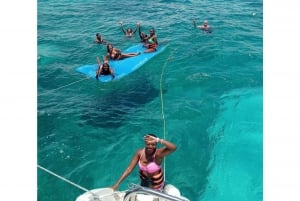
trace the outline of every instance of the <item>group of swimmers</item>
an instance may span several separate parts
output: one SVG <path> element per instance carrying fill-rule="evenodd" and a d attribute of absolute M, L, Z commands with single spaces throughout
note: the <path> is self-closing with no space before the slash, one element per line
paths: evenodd
<path fill-rule="evenodd" d="M 122 53 L 120 49 L 116 48 L 110 43 L 103 39 L 100 33 L 97 33 L 96 36 L 95 42 L 99 44 L 107 45 L 107 51 L 105 56 L 103 56 L 103 64 L 101 64 L 101 60 L 97 57 L 98 68 L 96 72 L 96 78 L 97 80 L 100 75 L 111 75 L 114 79 L 115 75 L 113 69 L 110 67 L 108 61 L 111 60 L 120 60 L 131 57 L 137 56 L 141 54 L 141 52 L 129 53 Z M 137 30 L 138 30 L 140 38 L 140 41 L 146 49 L 145 49 L 144 53 L 155 52 L 158 44 L 157 37 L 154 28 L 151 28 L 148 35 L 141 31 L 141 24 L 137 22 L 136 26 L 135 30 L 134 30 L 130 28 L 125 29 L 122 21 L 120 22 L 121 28 L 121 29 L 125 35 L 125 36 L 129 38 L 133 37 Z"/>
<path fill-rule="evenodd" d="M 108 61 L 109 59 L 114 60 L 120 60 L 131 57 L 137 56 L 141 54 L 140 52 L 130 53 L 122 53 L 120 49 L 116 48 L 110 43 L 103 39 L 100 33 L 97 33 L 96 36 L 95 42 L 100 44 L 107 45 L 107 50 L 106 54 L 103 58 L 103 64 L 101 64 L 101 60 L 97 57 L 98 66 L 99 66 L 96 72 L 96 78 L 97 80 L 100 75 L 110 75 L 114 78 L 115 77 L 114 70 L 109 66 Z M 124 29 L 124 23 L 121 21 L 120 23 L 121 29 L 126 37 L 130 38 L 134 36 L 134 34 L 138 31 L 140 39 L 140 42 L 144 44 L 142 45 L 146 48 L 144 52 L 147 53 L 156 51 L 157 45 L 158 45 L 157 36 L 154 29 L 152 27 L 149 31 L 149 35 L 141 31 L 141 24 L 137 22 L 135 30 L 131 28 Z M 212 32 L 212 27 L 209 25 L 207 20 L 204 20 L 203 24 L 201 25 L 197 25 L 196 21 L 194 18 L 193 23 L 194 27 L 200 29 L 205 32 L 210 33 Z"/>

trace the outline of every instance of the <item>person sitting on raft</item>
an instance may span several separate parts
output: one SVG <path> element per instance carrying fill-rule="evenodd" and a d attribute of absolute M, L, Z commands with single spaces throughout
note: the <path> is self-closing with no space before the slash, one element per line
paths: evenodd
<path fill-rule="evenodd" d="M 122 53 L 120 49 L 114 48 L 112 44 L 108 44 L 107 46 L 107 50 L 106 59 L 109 60 L 107 59 L 116 60 L 123 60 L 121 59 L 132 57 L 137 56 L 142 53 L 139 52 L 135 53 Z"/>
<path fill-rule="evenodd" d="M 156 51 L 156 50 L 158 43 L 156 34 L 154 29 L 152 27 L 149 32 L 149 36 L 145 37 L 146 43 L 144 46 L 148 49 L 143 52 L 147 53 L 152 52 Z"/>

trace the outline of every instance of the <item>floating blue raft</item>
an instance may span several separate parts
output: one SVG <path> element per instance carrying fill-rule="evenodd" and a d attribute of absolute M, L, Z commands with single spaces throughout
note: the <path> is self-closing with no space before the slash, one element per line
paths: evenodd
<path fill-rule="evenodd" d="M 103 75 L 99 76 L 98 80 L 102 82 L 107 82 L 120 79 L 125 76 L 133 72 L 142 66 L 156 55 L 159 54 L 166 49 L 166 45 L 158 46 L 156 51 L 154 52 L 148 53 L 144 53 L 145 49 L 142 44 L 138 44 L 131 47 L 123 51 L 124 53 L 133 52 L 141 52 L 141 54 L 137 56 L 123 59 L 124 60 L 109 60 L 109 64 L 113 69 L 115 73 L 115 78 L 113 79 L 111 75 Z M 96 73 L 97 68 L 98 70 L 98 64 L 91 64 L 89 65 L 84 65 L 77 68 L 76 67 L 76 71 L 77 71 L 91 77 L 91 78 L 95 79 Z"/>

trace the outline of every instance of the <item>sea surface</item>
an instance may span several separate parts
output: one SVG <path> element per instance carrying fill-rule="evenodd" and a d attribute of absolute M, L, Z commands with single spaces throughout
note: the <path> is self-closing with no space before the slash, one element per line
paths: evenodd
<path fill-rule="evenodd" d="M 37 159 L 39 165 L 66 179 L 89 190 L 113 185 L 126 168 L 137 148 L 143 148 L 143 136 L 147 133 L 153 133 L 176 144 L 178 149 L 166 158 L 164 165 L 167 184 L 171 183 L 180 189 L 182 195 L 193 201 L 263 201 L 263 1 L 225 0 L 210 1 L 206 0 L 144 1 L 65 0 L 55 1 L 37 0 L 37 6 L 37 73 L 38 102 L 37 115 L 38 130 L 37 137 Z M 83 65 L 96 63 L 96 56 L 100 57 L 105 54 L 106 46 L 94 43 L 95 34 L 99 32 L 107 40 L 122 50 L 139 43 L 138 32 L 132 40 L 124 37 L 120 27 L 119 21 L 124 21 L 124 27 L 135 28 L 136 23 L 140 21 L 143 31 L 148 32 L 152 27 L 156 30 L 159 43 L 168 45 L 165 51 L 158 55 L 134 72 L 119 80 L 107 83 L 102 83 L 77 72 L 76 68 Z M 83 190 L 37 167 L 38 182 L 37 191 L 39 201 L 75 201 Z M 121 184 L 119 190 L 126 190 L 131 183 L 139 184 L 138 168 Z M 213 28 L 213 33 L 206 33 L 193 27 L 193 18 L 199 25 L 206 19 Z"/>

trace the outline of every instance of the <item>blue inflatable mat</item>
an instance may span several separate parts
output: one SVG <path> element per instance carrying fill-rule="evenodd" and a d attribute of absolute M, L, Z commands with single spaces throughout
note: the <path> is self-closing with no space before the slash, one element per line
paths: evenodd
<path fill-rule="evenodd" d="M 158 46 L 156 51 L 154 52 L 148 53 L 144 53 L 145 49 L 142 44 L 138 44 L 131 47 L 123 51 L 124 53 L 129 52 L 141 52 L 141 54 L 137 56 L 123 59 L 124 60 L 109 60 L 109 64 L 113 69 L 115 73 L 115 77 L 113 80 L 112 76 L 108 75 L 103 75 L 99 76 L 98 80 L 102 82 L 108 82 L 114 80 L 120 79 L 125 76 L 133 72 L 142 66 L 152 58 L 156 55 L 160 53 L 165 50 L 166 46 L 167 45 L 159 46 Z M 84 65 L 77 68 L 76 67 L 76 71 L 77 71 L 91 77 L 95 79 L 96 73 L 97 68 L 98 70 L 98 64 L 92 64 L 88 65 Z"/>

